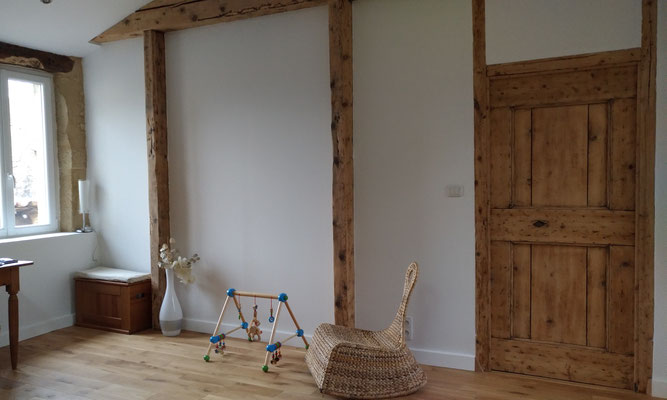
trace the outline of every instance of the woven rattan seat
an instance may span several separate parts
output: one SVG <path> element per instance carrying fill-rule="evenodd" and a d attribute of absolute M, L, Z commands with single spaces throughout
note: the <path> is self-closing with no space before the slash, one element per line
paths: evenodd
<path fill-rule="evenodd" d="M 328 324 L 322 324 L 315 330 L 312 342 L 306 355 L 306 362 L 321 392 L 336 396 L 363 399 L 397 397 L 415 392 L 426 384 L 426 377 L 423 371 L 406 345 L 403 329 L 407 305 L 418 274 L 418 266 L 413 262 L 407 269 L 402 300 L 395 318 L 389 328 L 381 331 L 369 331 Z"/>

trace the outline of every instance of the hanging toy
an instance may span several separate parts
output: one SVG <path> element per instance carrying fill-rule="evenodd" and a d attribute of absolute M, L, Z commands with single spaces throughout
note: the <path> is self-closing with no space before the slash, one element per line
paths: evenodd
<path fill-rule="evenodd" d="M 210 341 L 211 343 L 215 343 L 215 353 L 218 354 L 224 354 L 224 350 L 226 347 L 224 340 L 227 336 L 224 334 L 221 334 L 210 337 Z"/>
<path fill-rule="evenodd" d="M 270 315 L 268 321 L 270 322 L 268 323 L 272 323 L 276 320 L 275 319 L 273 315 L 273 313 L 272 298 L 271 300 L 270 311 Z"/>
<path fill-rule="evenodd" d="M 239 297 L 237 305 L 238 315 L 238 319 L 240 320 L 242 319 L 241 306 L 241 298 Z"/>
<path fill-rule="evenodd" d="M 276 350 L 276 351 L 272 353 L 272 358 L 270 362 L 275 365 L 276 364 L 280 361 L 282 357 L 281 352 L 280 350 Z"/>
<path fill-rule="evenodd" d="M 255 341 L 261 341 L 261 336 L 262 332 L 259 328 L 260 322 L 257 317 L 257 313 L 258 307 L 256 303 L 256 298 L 255 303 L 253 307 L 253 318 L 250 324 L 248 331 L 248 339 L 250 342 Z"/>
<path fill-rule="evenodd" d="M 224 341 L 220 341 L 222 342 L 218 342 L 215 347 L 215 353 L 218 354 L 222 355 L 224 354 L 224 350 L 226 347 L 226 345 Z"/>

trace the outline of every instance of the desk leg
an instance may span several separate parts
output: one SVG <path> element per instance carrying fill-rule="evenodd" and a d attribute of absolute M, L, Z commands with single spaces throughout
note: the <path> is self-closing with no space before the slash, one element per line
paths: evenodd
<path fill-rule="evenodd" d="M 11 274 L 11 284 L 7 285 L 6 289 L 9 294 L 8 304 L 9 324 L 9 330 L 10 352 L 12 369 L 16 370 L 18 359 L 18 339 L 19 317 L 19 311 L 17 294 L 19 290 L 19 273 L 18 269 L 12 269 Z"/>

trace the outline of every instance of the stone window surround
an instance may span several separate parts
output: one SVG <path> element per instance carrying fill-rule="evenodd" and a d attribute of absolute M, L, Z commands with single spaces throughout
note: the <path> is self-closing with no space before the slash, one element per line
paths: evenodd
<path fill-rule="evenodd" d="M 82 218 L 78 211 L 78 179 L 85 179 L 87 163 L 85 122 L 85 101 L 84 97 L 82 59 L 77 57 L 64 56 L 31 49 L 0 42 L 0 65 L 4 64 L 34 69 L 51 73 L 53 77 L 57 161 L 59 195 L 58 207 L 59 221 L 59 231 L 64 232 L 70 232 L 80 227 L 82 222 Z"/>

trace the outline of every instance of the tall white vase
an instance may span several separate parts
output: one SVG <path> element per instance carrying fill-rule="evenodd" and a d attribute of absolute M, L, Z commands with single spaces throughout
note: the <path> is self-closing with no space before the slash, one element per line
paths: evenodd
<path fill-rule="evenodd" d="M 161 330 L 164 336 L 178 336 L 181 332 L 183 316 L 181 306 L 176 294 L 174 287 L 174 275 L 172 269 L 166 269 L 166 287 L 165 296 L 162 303 L 159 316 Z"/>

